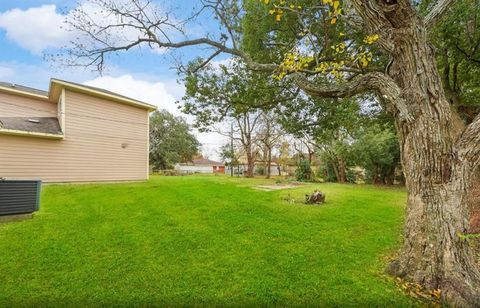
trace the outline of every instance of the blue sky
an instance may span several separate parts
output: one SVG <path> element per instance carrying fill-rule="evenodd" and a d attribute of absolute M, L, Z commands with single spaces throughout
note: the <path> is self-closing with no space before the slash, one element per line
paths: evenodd
<path fill-rule="evenodd" d="M 33 0 L 11 1 L 0 0 L 0 80 L 46 90 L 48 89 L 49 79 L 54 77 L 104 88 L 154 104 L 175 114 L 180 115 L 174 102 L 183 96 L 183 85 L 178 84 L 176 72 L 172 67 L 173 63 L 171 56 L 173 54 L 185 61 L 195 56 L 204 54 L 203 48 L 191 48 L 175 52 L 168 52 L 164 54 L 159 54 L 147 49 L 137 50 L 111 57 L 107 63 L 107 68 L 103 75 L 90 69 L 63 67 L 54 62 L 45 60 L 45 54 L 54 53 L 58 48 L 69 41 L 69 35 L 62 27 L 63 21 L 68 13 L 83 1 L 74 0 Z M 181 14 L 189 14 L 199 2 L 194 0 L 184 1 L 167 0 L 157 2 L 160 7 L 178 12 L 177 18 L 182 19 Z M 197 134 L 204 147 L 204 153 L 213 158 L 217 157 L 216 150 L 223 141 L 217 134 Z M 216 27 L 209 16 L 203 16 L 201 20 L 191 25 L 187 29 L 191 37 L 204 35 L 204 33 L 215 31 Z M 226 58 L 222 56 L 218 61 Z"/>

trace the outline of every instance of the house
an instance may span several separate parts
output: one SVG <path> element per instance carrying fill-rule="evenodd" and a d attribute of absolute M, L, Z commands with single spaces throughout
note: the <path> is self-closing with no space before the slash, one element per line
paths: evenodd
<path fill-rule="evenodd" d="M 243 175 L 247 173 L 248 168 L 248 164 L 246 160 L 240 159 L 239 160 L 238 164 L 233 166 L 233 172 L 234 175 Z M 254 166 L 254 174 L 257 175 L 266 175 L 267 162 L 259 161 L 255 161 Z M 276 162 L 272 161 L 270 165 L 270 175 L 272 176 L 276 176 L 281 175 L 281 171 L 280 167 Z M 231 169 L 232 167 L 228 166 L 226 169 L 225 173 L 227 174 L 231 174 L 232 173 Z"/>
<path fill-rule="evenodd" d="M 19 179 L 40 179 L 46 182 L 79 182 L 141 180 L 148 179 L 149 169 L 149 112 L 156 110 L 155 106 L 101 89 L 52 78 L 48 92 L 8 83 L 0 83 L 0 177 Z"/>
<path fill-rule="evenodd" d="M 244 175 L 247 173 L 248 167 L 248 161 L 247 157 L 244 153 L 240 152 L 236 160 L 237 163 L 233 165 L 233 173 L 232 170 L 232 166 L 227 166 L 225 174 Z M 254 175 L 262 175 L 260 176 L 266 175 L 268 162 L 258 158 L 260 156 L 257 152 L 255 155 L 254 168 L 253 167 Z M 269 167 L 271 176 L 277 176 L 281 175 L 281 166 L 277 162 L 273 157 Z"/>
<path fill-rule="evenodd" d="M 225 165 L 222 163 L 214 161 L 204 158 L 194 158 L 191 162 L 187 163 L 180 163 L 175 165 L 174 169 L 182 173 L 214 173 L 225 174 Z"/>

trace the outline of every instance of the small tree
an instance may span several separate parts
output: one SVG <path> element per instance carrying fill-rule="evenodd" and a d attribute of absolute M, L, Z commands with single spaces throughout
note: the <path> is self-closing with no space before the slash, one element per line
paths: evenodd
<path fill-rule="evenodd" d="M 278 159 L 277 161 L 279 165 L 280 170 L 279 175 L 282 175 L 282 172 L 288 172 L 288 167 L 291 162 L 292 158 L 291 157 L 291 147 L 289 142 L 288 141 L 284 139 L 285 140 L 281 141 L 278 147 Z"/>
<path fill-rule="evenodd" d="M 396 168 L 400 162 L 400 151 L 396 134 L 391 127 L 384 127 L 380 125 L 373 125 L 366 128 L 352 146 L 352 150 L 354 153 L 356 158 L 356 162 L 366 170 L 366 180 L 375 184 L 383 184 L 392 185 L 394 181 Z"/>
<path fill-rule="evenodd" d="M 271 177 L 271 173 L 272 153 L 273 149 L 277 146 L 283 134 L 277 122 L 276 116 L 271 112 L 262 112 L 260 120 L 260 123 L 257 135 L 257 139 L 260 144 L 260 148 L 263 149 L 264 156 L 265 168 L 264 172 L 267 179 Z"/>
<path fill-rule="evenodd" d="M 271 87 L 271 83 L 264 75 L 248 71 L 242 61 L 232 61 L 229 66 L 221 65 L 218 69 L 209 64 L 201 72 L 193 69 L 199 65 L 198 60 L 190 63 L 187 76 L 185 77 L 186 93 L 181 102 L 182 111 L 195 117 L 197 127 L 202 130 L 211 130 L 214 125 L 218 123 L 233 124 L 233 137 L 235 141 L 241 144 L 247 160 L 247 177 L 253 177 L 256 154 L 255 147 L 260 141 L 267 148 L 272 149 L 277 139 L 277 128 L 271 114 L 267 116 L 267 112 L 262 110 L 276 102 L 275 94 L 279 92 Z M 229 134 L 219 129 L 217 132 L 227 135 Z M 267 157 L 271 157 L 271 150 L 267 150 Z"/>
<path fill-rule="evenodd" d="M 221 158 L 225 163 L 225 165 L 229 167 L 231 172 L 232 177 L 233 176 L 235 167 L 239 167 L 239 157 L 234 146 L 231 144 L 224 144 L 220 149 L 219 153 Z"/>
<path fill-rule="evenodd" d="M 150 118 L 150 162 L 155 169 L 172 169 L 174 164 L 191 160 L 199 151 L 200 144 L 191 131 L 190 127 L 183 118 L 174 116 L 165 110 L 160 110 L 153 113 Z"/>

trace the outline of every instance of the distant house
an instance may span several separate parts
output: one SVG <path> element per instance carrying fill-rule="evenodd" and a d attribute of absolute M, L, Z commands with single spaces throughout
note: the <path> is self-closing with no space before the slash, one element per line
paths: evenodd
<path fill-rule="evenodd" d="M 245 175 L 248 169 L 248 165 L 247 162 L 241 159 L 240 159 L 238 164 L 234 166 L 233 167 L 233 174 L 236 175 Z M 257 175 L 266 175 L 266 173 L 267 163 L 262 161 L 255 161 L 254 166 L 254 174 Z M 281 175 L 281 168 L 276 162 L 272 161 L 270 165 L 270 175 L 272 176 L 276 176 Z M 231 174 L 232 173 L 231 168 L 231 166 L 227 166 L 225 173 L 227 174 Z"/>
<path fill-rule="evenodd" d="M 247 157 L 244 153 L 240 152 L 237 159 L 237 163 L 233 167 L 233 173 L 231 165 L 226 167 L 226 174 L 243 175 L 247 174 L 248 166 L 248 162 Z M 266 175 L 268 162 L 262 160 L 257 158 L 254 162 L 254 175 Z M 282 175 L 281 167 L 277 162 L 275 158 L 272 158 L 270 165 L 270 176 L 277 176 Z M 258 153 L 256 156 L 259 157 Z"/>
<path fill-rule="evenodd" d="M 176 170 L 182 173 L 217 173 L 221 174 L 225 173 L 225 164 L 204 158 L 197 158 L 187 163 L 180 163 L 175 165 L 175 170 Z"/>
<path fill-rule="evenodd" d="M 157 107 L 124 96 L 101 89 L 52 78 L 48 92 L 8 83 L 0 83 L 0 177 L 20 179 L 40 179 L 47 182 L 81 182 L 104 181 L 143 180 L 148 179 L 149 115 Z"/>

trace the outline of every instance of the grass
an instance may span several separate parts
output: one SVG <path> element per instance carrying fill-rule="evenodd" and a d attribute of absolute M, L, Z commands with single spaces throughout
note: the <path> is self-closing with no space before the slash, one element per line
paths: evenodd
<path fill-rule="evenodd" d="M 309 185 L 290 190 L 265 192 L 254 190 L 250 186 L 274 181 L 238 179 L 225 177 L 188 176 L 184 177 L 154 177 L 146 183 L 87 185 L 55 185 L 43 187 L 41 211 L 31 220 L 0 225 L 0 307 L 17 306 L 159 306 L 196 305 L 239 306 L 249 305 L 310 306 L 408 306 L 419 304 L 399 291 L 391 280 L 383 275 L 386 259 L 399 245 L 405 198 L 404 190 L 363 186 L 327 184 Z M 327 204 L 320 207 L 289 203 L 283 200 L 287 194 L 298 200 L 317 187 L 326 193 Z"/>

